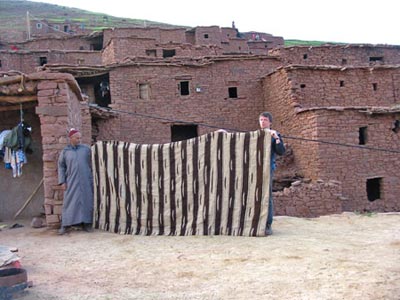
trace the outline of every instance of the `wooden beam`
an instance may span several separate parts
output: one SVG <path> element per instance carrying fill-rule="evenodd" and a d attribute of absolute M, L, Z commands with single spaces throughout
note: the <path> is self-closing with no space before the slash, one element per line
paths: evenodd
<path fill-rule="evenodd" d="M 0 106 L 0 112 L 3 111 L 13 111 L 18 110 L 20 109 L 20 105 L 14 105 L 10 106 Z M 24 109 L 33 108 L 31 107 L 35 107 L 38 105 L 35 103 L 27 103 L 29 104 L 24 104 L 22 108 Z"/>
<path fill-rule="evenodd" d="M 37 95 L 30 95 L 28 96 L 0 96 L 0 102 L 5 102 L 14 104 L 17 103 L 21 103 L 37 101 Z"/>

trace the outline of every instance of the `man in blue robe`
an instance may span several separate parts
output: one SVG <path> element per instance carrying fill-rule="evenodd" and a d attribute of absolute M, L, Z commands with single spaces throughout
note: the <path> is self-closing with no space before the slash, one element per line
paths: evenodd
<path fill-rule="evenodd" d="M 62 213 L 62 221 L 59 233 L 61 235 L 65 234 L 70 226 L 75 225 L 80 225 L 86 231 L 91 231 L 93 219 L 93 179 L 91 165 L 91 150 L 89 146 L 81 144 L 81 133 L 75 129 L 71 129 L 68 135 L 70 143 L 64 148 L 60 154 L 58 162 L 58 183 L 64 188 L 64 197 Z"/>

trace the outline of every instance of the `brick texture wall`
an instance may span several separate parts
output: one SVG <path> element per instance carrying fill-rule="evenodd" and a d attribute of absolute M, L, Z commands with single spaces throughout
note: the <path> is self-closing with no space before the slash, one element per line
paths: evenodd
<path fill-rule="evenodd" d="M 349 66 L 382 65 L 400 64 L 400 58 L 399 54 L 400 46 L 391 46 L 387 45 L 383 46 L 375 45 L 327 45 L 325 46 L 301 46 L 281 48 L 270 50 L 270 54 L 282 57 L 284 64 L 303 65 L 326 65 Z M 378 59 L 382 57 L 382 61 Z"/>
<path fill-rule="evenodd" d="M 288 137 L 285 141 L 290 144 L 294 154 L 294 160 L 299 174 L 314 181 L 321 180 L 327 181 L 332 180 L 341 182 L 341 204 L 343 210 L 361 210 L 388 211 L 399 210 L 400 206 L 397 197 L 400 185 L 398 174 L 399 162 L 397 153 L 367 150 L 362 148 L 371 147 L 393 150 L 400 149 L 398 134 L 391 130 L 395 121 L 400 118 L 400 113 L 382 114 L 370 114 L 365 112 L 365 107 L 378 105 L 390 107 L 399 103 L 396 92 L 398 83 L 392 80 L 398 76 L 398 67 L 373 69 L 355 68 L 339 71 L 335 69 L 295 68 L 280 69 L 265 77 L 263 84 L 266 110 L 270 110 L 278 121 L 273 123 L 274 127 Z M 374 201 L 369 200 L 367 189 L 367 181 L 376 178 L 380 178 L 380 198 Z M 334 145 L 296 140 L 289 137 L 312 139 L 359 146 L 361 148 L 352 148 Z M 319 193 L 313 194 L 302 193 L 295 199 L 300 203 L 308 198 L 313 202 L 315 197 L 320 197 Z M 367 128 L 365 145 L 360 145 L 360 131 L 362 127 Z M 338 79 L 344 79 L 346 92 L 345 94 L 337 84 Z M 372 82 L 378 82 L 378 90 L 369 89 Z M 319 200 L 324 210 L 324 201 Z M 304 88 L 298 87 L 302 84 L 306 84 Z M 304 200 L 297 199 L 305 196 Z M 280 194 L 280 198 L 286 195 Z"/>
<path fill-rule="evenodd" d="M 121 67 L 110 72 L 110 79 L 112 107 L 119 110 L 135 113 L 158 116 L 174 120 L 180 120 L 216 126 L 216 128 L 210 128 L 199 126 L 198 135 L 221 128 L 228 128 L 244 130 L 253 130 L 258 128 L 258 115 L 263 109 L 261 82 L 260 78 L 264 73 L 269 71 L 274 62 L 269 59 L 250 59 L 242 62 L 239 67 L 236 60 L 230 60 L 214 61 L 207 64 L 180 66 L 173 66 L 166 64 L 156 65 L 136 65 Z M 99 139 L 118 139 L 131 142 L 144 143 L 163 143 L 171 141 L 170 126 L 178 123 L 173 121 L 161 121 L 122 113 L 119 118 L 110 120 L 113 125 L 104 129 L 100 128 Z M 139 99 L 139 84 L 148 84 L 150 89 L 150 96 L 148 100 Z M 181 81 L 189 81 L 189 95 L 181 95 L 178 86 Z M 237 87 L 237 98 L 229 98 L 228 87 Z M 127 82 L 125 78 L 131 78 Z"/>

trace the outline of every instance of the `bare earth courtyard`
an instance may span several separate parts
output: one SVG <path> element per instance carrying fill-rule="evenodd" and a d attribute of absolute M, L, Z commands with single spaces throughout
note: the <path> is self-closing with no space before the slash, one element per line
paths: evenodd
<path fill-rule="evenodd" d="M 18 248 L 22 266 L 27 270 L 29 280 L 33 281 L 33 287 L 25 290 L 18 298 L 23 300 L 82 299 L 107 299 L 112 300 L 127 299 L 386 299 L 400 300 L 400 213 L 360 215 L 351 212 L 312 219 L 285 217 L 275 217 L 274 235 L 269 237 L 194 236 L 186 237 L 152 236 L 126 236 L 96 230 L 91 233 L 74 231 L 65 236 L 56 236 L 56 231 L 44 228 L 34 229 L 29 226 L 29 221 L 17 220 L 25 227 L 0 230 L 0 245 Z"/>

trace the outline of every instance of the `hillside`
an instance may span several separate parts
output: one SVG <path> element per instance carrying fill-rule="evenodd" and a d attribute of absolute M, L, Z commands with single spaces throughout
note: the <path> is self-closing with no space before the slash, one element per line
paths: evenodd
<path fill-rule="evenodd" d="M 29 12 L 30 19 L 46 19 L 52 22 L 62 22 L 69 20 L 85 24 L 86 28 L 94 31 L 112 27 L 119 27 L 142 26 L 146 23 L 146 26 L 155 26 L 167 28 L 178 27 L 183 27 L 180 25 L 175 25 L 140 19 L 135 19 L 121 18 L 99 13 L 63 6 L 51 4 L 21 0 L 0 0 L 0 42 L 19 42 L 25 39 L 27 31 L 27 12 Z M 327 43 L 322 41 L 306 41 L 294 40 L 285 40 L 285 46 L 305 45 L 314 46 Z"/>
<path fill-rule="evenodd" d="M 173 25 L 146 20 L 138 19 L 134 19 L 120 18 L 104 14 L 92 12 L 64 6 L 21 0 L 0 0 L 0 41 L 22 41 L 26 35 L 27 29 L 27 11 L 31 19 L 47 19 L 53 22 L 69 20 L 77 22 L 84 23 L 86 28 L 94 31 L 110 27 L 117 27 L 140 26 L 144 24 L 148 26 L 171 27 L 178 27 Z"/>

